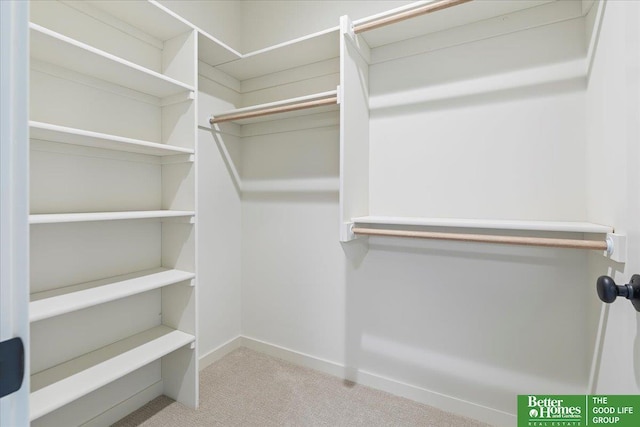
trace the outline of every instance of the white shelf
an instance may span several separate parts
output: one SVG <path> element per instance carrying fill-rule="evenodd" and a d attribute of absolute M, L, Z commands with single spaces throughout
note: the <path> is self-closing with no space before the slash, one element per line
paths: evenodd
<path fill-rule="evenodd" d="M 79 357 L 31 376 L 30 413 L 30 420 L 34 420 L 63 406 L 156 360 L 184 346 L 194 342 L 195 338 L 191 335 L 163 326 L 158 326 Z"/>
<path fill-rule="evenodd" d="M 325 92 L 299 97 L 241 108 L 216 114 L 212 117 L 224 119 L 229 116 L 240 115 L 246 113 L 258 113 L 279 107 L 294 106 L 292 105 L 317 101 L 321 101 L 327 99 L 337 97 L 337 90 Z M 227 121 L 241 125 L 262 122 L 278 119 L 282 119 L 305 115 L 321 113 L 329 111 L 335 111 L 339 109 L 339 104 L 335 104 L 327 105 L 300 110 L 263 115 L 256 117 L 232 119 Z"/>
<path fill-rule="evenodd" d="M 80 146 L 113 150 L 157 156 L 167 156 L 185 154 L 194 154 L 195 150 L 191 149 L 124 137 L 78 129 L 34 121 L 30 121 L 30 138 L 35 139 Z"/>
<path fill-rule="evenodd" d="M 29 306 L 29 316 L 30 322 L 34 322 L 118 299 L 181 282 L 193 279 L 196 274 L 178 270 L 158 268 L 154 269 L 66 287 L 32 294 Z"/>
<path fill-rule="evenodd" d="M 243 55 L 240 59 L 216 66 L 216 68 L 241 81 L 256 77 L 289 69 L 312 63 L 339 57 L 339 27 L 335 27 L 317 33 Z"/>
<path fill-rule="evenodd" d="M 212 66 L 214 66 L 240 59 L 242 55 L 207 33 L 199 29 L 198 36 L 198 59 Z"/>
<path fill-rule="evenodd" d="M 100 50 L 30 22 L 30 46 L 31 58 L 62 67 L 150 95 L 162 98 L 190 91 L 195 91 L 193 87 L 166 76 Z"/>
<path fill-rule="evenodd" d="M 122 220 L 145 219 L 156 219 L 182 217 L 191 217 L 196 214 L 192 211 L 184 211 L 159 210 L 155 211 L 135 211 L 113 212 L 68 213 L 58 214 L 35 214 L 29 215 L 29 224 L 48 224 L 61 223 L 82 222 L 101 221 Z"/>
<path fill-rule="evenodd" d="M 356 224 L 386 225 L 395 226 L 412 226 L 435 227 L 509 230 L 532 231 L 566 232 L 583 233 L 611 233 L 615 230 L 610 226 L 584 222 L 544 221 L 495 220 L 471 219 L 404 217 L 366 216 L 351 219 Z"/>
<path fill-rule="evenodd" d="M 126 23 L 163 42 L 169 40 L 195 28 L 191 24 L 175 13 L 155 1 L 115 1 L 93 0 L 83 0 L 88 4 L 109 14 Z"/>
<path fill-rule="evenodd" d="M 371 48 L 375 48 L 392 43 L 446 30 L 452 28 L 461 26 L 527 9 L 549 3 L 554 0 L 520 0 L 518 1 L 473 1 L 435 12 L 420 16 L 361 33 L 360 34 Z M 412 9 L 431 2 L 429 1 L 420 1 L 376 15 L 354 21 L 354 25 L 363 24 L 378 18 L 384 17 Z"/>

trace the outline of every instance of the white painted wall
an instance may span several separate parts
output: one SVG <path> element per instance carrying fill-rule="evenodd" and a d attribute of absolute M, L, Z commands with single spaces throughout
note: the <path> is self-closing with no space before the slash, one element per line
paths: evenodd
<path fill-rule="evenodd" d="M 585 220 L 584 97 L 584 58 L 585 46 L 582 18 L 568 21 L 386 62 L 370 66 L 370 215 L 396 216 L 550 220 Z M 563 69 L 576 69 L 575 74 L 565 75 Z M 512 87 L 503 87 L 505 81 L 512 81 Z"/>
<path fill-rule="evenodd" d="M 197 182 L 198 200 L 198 267 L 199 285 L 198 306 L 199 342 L 199 356 L 204 357 L 225 343 L 241 334 L 241 202 L 238 184 L 233 171 L 234 163 L 226 154 L 230 151 L 237 155 L 240 146 L 236 136 L 212 134 L 207 117 L 214 111 L 229 109 L 238 102 L 238 93 L 200 75 L 199 80 L 198 107 L 199 113 Z"/>

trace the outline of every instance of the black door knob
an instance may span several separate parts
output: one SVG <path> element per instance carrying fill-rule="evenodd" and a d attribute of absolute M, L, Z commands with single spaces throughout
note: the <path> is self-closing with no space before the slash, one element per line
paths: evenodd
<path fill-rule="evenodd" d="M 606 303 L 611 303 L 615 301 L 617 297 L 624 297 L 630 300 L 638 312 L 640 309 L 640 275 L 633 275 L 630 283 L 623 285 L 617 285 L 611 277 L 607 276 L 600 276 L 597 280 L 596 286 L 598 295 L 601 300 Z"/>

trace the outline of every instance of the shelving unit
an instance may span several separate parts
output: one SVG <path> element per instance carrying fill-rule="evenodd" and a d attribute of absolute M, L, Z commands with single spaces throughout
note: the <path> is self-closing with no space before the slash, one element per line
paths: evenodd
<path fill-rule="evenodd" d="M 206 46 L 202 45 L 199 54 L 200 61 L 214 68 L 203 67 L 203 76 L 233 91 L 226 103 L 238 108 L 220 109 L 221 102 L 201 104 L 200 110 L 208 113 L 205 122 L 201 116 L 199 125 L 213 128 L 215 137 L 224 148 L 226 161 L 230 165 L 239 190 L 243 193 L 301 194 L 305 192 L 337 192 L 338 162 L 334 156 L 331 141 L 338 141 L 339 104 L 339 27 L 334 27 L 249 53 L 226 63 L 217 63 L 208 57 L 221 46 L 211 45 L 213 37 L 201 35 L 208 40 Z M 235 150 L 230 147 L 237 143 L 242 144 L 244 161 L 251 165 L 265 155 L 258 152 L 270 146 L 271 153 L 280 159 L 278 166 L 255 175 L 242 174 L 238 159 L 229 154 Z M 294 151 L 300 154 L 309 149 L 315 151 L 317 163 L 305 170 L 295 160 Z M 321 144 L 319 135 L 323 132 L 332 133 Z M 276 141 L 275 135 L 281 135 Z"/>
<path fill-rule="evenodd" d="M 163 98 L 194 90 L 193 86 L 188 85 L 179 81 L 120 58 L 35 24 L 30 23 L 31 55 L 32 59 L 70 69 L 76 72 L 150 95 Z"/>
<path fill-rule="evenodd" d="M 198 152 L 196 146 L 197 34 L 193 26 L 156 2 L 51 2 L 31 3 L 30 50 L 32 67 L 30 132 L 31 144 L 31 249 L 31 420 L 33 426 L 81 425 L 92 420 L 106 425 L 117 421 L 141 392 L 164 394 L 194 409 L 198 404 L 196 218 L 195 170 Z"/>
<path fill-rule="evenodd" d="M 31 377 L 30 418 L 33 421 L 115 380 L 170 353 L 194 342 L 195 336 L 163 326 L 159 326 L 102 348 L 65 363 L 36 374 Z"/>
<path fill-rule="evenodd" d="M 509 230 L 527 233 L 582 233 L 607 234 L 613 239 L 623 238 L 613 232 L 613 227 L 580 221 L 549 221 L 545 218 L 584 218 L 586 213 L 564 207 L 560 187 L 567 195 L 579 182 L 563 168 L 580 168 L 571 149 L 558 149 L 563 160 L 550 162 L 541 157 L 522 162 L 517 153 L 527 151 L 532 141 L 522 142 L 505 137 L 510 132 L 517 134 L 532 124 L 528 117 L 516 115 L 520 128 L 507 130 L 491 124 L 498 112 L 478 122 L 461 107 L 444 119 L 437 119 L 440 110 L 459 105 L 474 109 L 473 99 L 498 99 L 484 110 L 476 109 L 478 115 L 486 115 L 491 108 L 499 109 L 502 102 L 510 102 L 524 110 L 539 108 L 521 88 L 584 79 L 585 65 L 571 62 L 580 46 L 580 20 L 588 11 L 579 3 L 536 1 L 512 2 L 470 2 L 462 0 L 443 0 L 434 2 L 418 2 L 351 23 L 346 16 L 341 23 L 342 41 L 341 69 L 342 105 L 341 157 L 344 165 L 341 175 L 342 242 L 355 239 L 351 229 L 368 230 L 382 235 L 386 229 L 394 233 L 437 234 L 448 229 Z M 530 43 L 531 56 L 521 58 L 514 52 L 509 62 L 493 56 L 494 49 L 503 50 L 507 39 L 515 40 L 510 45 Z M 542 40 L 559 40 L 554 34 L 573 32 L 577 35 L 576 41 L 565 36 L 553 59 L 562 66 L 549 66 Z M 473 66 L 451 59 L 466 57 L 471 45 L 486 65 L 474 75 Z M 551 163 L 539 166 L 545 173 L 559 176 L 553 182 L 537 177 L 533 167 L 536 161 Z M 554 150 L 572 137 L 569 132 L 547 148 L 536 142 L 539 151 Z M 526 68 L 537 67 L 538 74 L 515 71 L 524 66 L 509 63 L 527 62 Z M 395 198 L 399 187 L 415 197 Z M 501 163 L 493 162 L 492 150 L 501 151 Z M 429 75 L 418 75 L 411 70 L 430 68 Z M 527 191 L 536 192 L 537 199 L 522 197 Z M 513 191 L 510 183 L 518 181 L 520 192 Z M 394 162 L 403 161 L 403 170 L 394 169 Z M 498 211 L 504 219 L 472 219 L 476 211 L 479 218 L 499 218 Z M 422 163 L 407 161 L 407 157 L 424 159 Z M 447 187 L 445 199 L 439 189 Z M 449 68 L 438 64 L 451 61 Z M 581 201 L 575 200 L 571 206 L 579 206 Z M 477 181 L 480 188 L 471 190 Z M 510 148 L 519 143 L 520 150 Z M 465 130 L 475 126 L 476 132 Z M 395 140 L 391 149 L 391 134 Z M 534 220 L 519 220 L 521 216 Z"/>

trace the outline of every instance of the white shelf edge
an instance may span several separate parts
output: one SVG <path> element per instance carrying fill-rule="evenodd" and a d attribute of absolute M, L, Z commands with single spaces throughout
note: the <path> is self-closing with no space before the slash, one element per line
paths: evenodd
<path fill-rule="evenodd" d="M 35 420 L 51 412 L 164 356 L 178 349 L 195 341 L 195 337 L 186 333 L 163 326 L 158 326 L 79 357 L 70 361 L 33 375 L 31 379 L 32 387 L 36 390 L 30 393 L 30 421 Z"/>
<path fill-rule="evenodd" d="M 30 133 L 30 138 L 60 143 L 128 152 L 158 156 L 168 156 L 180 154 L 194 154 L 195 150 L 186 148 L 119 136 L 84 130 L 35 121 L 29 121 Z"/>
<path fill-rule="evenodd" d="M 246 53 L 239 58 L 224 62 L 220 61 L 214 65 L 220 71 L 241 81 L 248 80 L 258 77 L 330 59 L 339 57 L 339 25 L 324 30 Z"/>
<path fill-rule="evenodd" d="M 46 28 L 34 23 L 30 22 L 29 27 L 30 31 L 34 31 L 48 37 L 88 53 L 102 59 L 109 61 L 122 67 L 122 69 L 128 69 L 147 76 L 154 79 L 159 80 L 176 88 L 176 93 L 183 91 L 195 91 L 194 87 L 167 76 L 101 50 Z M 162 95 L 155 93 L 149 93 L 143 90 L 129 87 L 129 88 L 163 98 L 172 94 L 166 94 Z"/>
<path fill-rule="evenodd" d="M 303 178 L 294 180 L 280 180 L 276 179 L 270 180 L 243 180 L 240 186 L 242 193 L 283 193 L 310 192 L 314 193 L 323 192 L 339 192 L 339 178 Z"/>
<path fill-rule="evenodd" d="M 155 289 L 189 280 L 194 278 L 196 274 L 174 269 L 154 269 L 148 271 L 114 277 L 106 279 L 84 283 L 50 291 L 39 292 L 31 296 L 37 298 L 29 303 L 29 322 L 34 322 L 123 298 Z M 65 291 L 62 295 L 59 291 Z"/>
<path fill-rule="evenodd" d="M 610 226 L 585 222 L 551 221 L 496 220 L 474 219 L 440 218 L 406 217 L 367 216 L 352 218 L 352 222 L 356 224 L 411 226 L 439 227 L 460 228 L 489 229 L 532 231 L 567 232 L 584 233 L 600 233 L 604 234 L 613 232 L 614 228 Z"/>
<path fill-rule="evenodd" d="M 102 221 L 120 220 L 141 219 L 171 218 L 178 217 L 191 217 L 195 215 L 194 211 L 155 210 L 157 211 L 135 211 L 113 212 L 68 213 L 54 214 L 35 214 L 29 215 L 29 224 L 45 224 L 62 223 L 79 222 Z"/>
<path fill-rule="evenodd" d="M 242 59 L 243 54 L 237 51 L 217 38 L 206 31 L 199 27 L 194 24 L 190 23 L 196 30 L 200 35 L 219 46 L 221 48 L 225 50 L 230 54 L 238 57 L 232 60 Z"/>
<path fill-rule="evenodd" d="M 280 49 L 286 48 L 312 39 L 321 37 L 327 35 L 331 33 L 339 33 L 341 27 L 335 26 L 330 28 L 287 41 L 274 45 L 270 46 L 243 54 L 240 60 L 247 59 L 264 54 Z"/>

